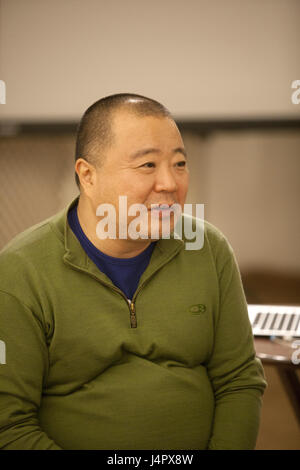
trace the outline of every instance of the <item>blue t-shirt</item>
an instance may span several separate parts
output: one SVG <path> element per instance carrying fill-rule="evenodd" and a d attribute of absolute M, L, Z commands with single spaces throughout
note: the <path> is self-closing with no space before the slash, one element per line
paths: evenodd
<path fill-rule="evenodd" d="M 116 286 L 124 292 L 128 299 L 132 299 L 133 296 L 137 288 L 140 278 L 150 261 L 151 256 L 157 242 L 152 242 L 147 249 L 135 257 L 129 258 L 116 258 L 105 254 L 98 249 L 87 237 L 83 231 L 78 218 L 77 211 L 77 204 L 68 213 L 68 221 L 71 228 L 81 244 L 83 248 L 91 260 L 95 263 L 99 270 L 106 274 Z"/>

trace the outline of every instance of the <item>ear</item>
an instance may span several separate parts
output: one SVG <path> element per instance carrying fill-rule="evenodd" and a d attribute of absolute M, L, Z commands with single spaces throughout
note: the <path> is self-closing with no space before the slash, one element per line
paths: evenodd
<path fill-rule="evenodd" d="M 95 169 L 94 165 L 93 165 L 86 160 L 82 158 L 80 158 L 76 160 L 75 165 L 75 171 L 77 174 L 80 181 L 81 186 L 85 193 L 89 194 L 93 189 L 94 188 L 95 180 Z"/>

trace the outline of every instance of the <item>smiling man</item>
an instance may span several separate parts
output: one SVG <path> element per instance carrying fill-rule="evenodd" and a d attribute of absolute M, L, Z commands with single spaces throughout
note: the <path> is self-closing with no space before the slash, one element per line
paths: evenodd
<path fill-rule="evenodd" d="M 78 205 L 78 216 L 81 227 L 95 246 L 108 255 L 123 258 L 133 257 L 144 251 L 151 244 L 151 214 L 153 219 L 154 206 L 179 204 L 183 210 L 189 183 L 186 154 L 181 136 L 175 123 L 166 110 L 160 104 L 130 96 L 126 98 L 118 96 L 96 103 L 88 109 L 82 120 L 78 135 L 76 169 L 83 190 Z M 127 196 L 127 205 L 143 204 L 148 211 L 148 239 L 119 239 L 119 225 L 117 224 L 117 240 L 100 240 L 95 231 L 98 220 L 96 215 L 99 204 L 112 204 L 116 210 L 116 220 L 119 220 L 119 196 Z M 111 114 L 109 118 L 110 128 L 99 143 L 98 134 L 104 133 L 99 127 L 99 113 L 103 112 L 102 107 L 108 107 L 107 100 L 110 104 Z M 170 213 L 170 229 L 174 228 L 174 214 Z M 160 217 L 160 235 L 162 227 L 162 217 Z M 128 224 L 134 219 L 132 215 L 128 220 Z M 108 125 L 101 120 L 100 124 Z M 113 110 L 119 105 L 118 111 Z"/>
<path fill-rule="evenodd" d="M 254 449 L 260 420 L 261 400 L 266 384 L 261 362 L 256 357 L 241 278 L 233 251 L 225 236 L 214 226 L 204 221 L 204 247 L 190 251 L 185 249 L 185 240 L 174 236 L 176 218 L 169 208 L 175 204 L 183 210 L 188 188 L 189 173 L 185 148 L 179 131 L 168 110 L 156 101 L 136 94 L 117 94 L 100 99 L 86 111 L 78 127 L 75 168 L 80 194 L 61 212 L 20 234 L 0 252 L 0 337 L 6 346 L 6 363 L 0 366 L 0 448 L 7 449 Z M 121 236 L 135 218 L 129 210 L 125 222 L 119 212 L 120 197 L 126 197 L 128 209 L 136 204 L 145 208 L 144 217 L 149 224 L 141 237 Z M 116 211 L 116 237 L 99 237 L 97 227 L 107 205 Z M 163 238 L 163 220 L 170 215 L 169 237 Z M 156 237 L 151 230 L 153 214 L 158 231 Z M 202 221 L 192 216 L 194 227 L 202 226 Z M 179 220 L 185 225 L 189 218 L 182 212 Z M 156 209 L 163 204 L 163 211 Z"/>

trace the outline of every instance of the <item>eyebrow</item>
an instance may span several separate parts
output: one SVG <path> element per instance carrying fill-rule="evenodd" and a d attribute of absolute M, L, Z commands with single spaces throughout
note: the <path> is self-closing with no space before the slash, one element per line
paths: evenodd
<path fill-rule="evenodd" d="M 133 160 L 141 157 L 146 155 L 150 153 L 161 153 L 161 150 L 160 150 L 156 148 L 147 148 L 138 151 L 131 155 L 130 158 Z M 187 155 L 185 149 L 181 147 L 176 147 L 178 148 L 173 149 L 172 153 L 180 153 L 186 157 L 187 159 Z"/>

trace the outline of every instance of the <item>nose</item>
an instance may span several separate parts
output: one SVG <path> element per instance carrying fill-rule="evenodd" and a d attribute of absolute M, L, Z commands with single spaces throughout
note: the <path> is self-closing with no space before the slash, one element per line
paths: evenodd
<path fill-rule="evenodd" d="M 178 188 L 177 182 L 174 174 L 171 168 L 167 167 L 161 167 L 157 173 L 156 172 L 155 186 L 155 190 L 156 192 L 160 192 L 164 191 L 169 193 L 176 192 Z"/>

